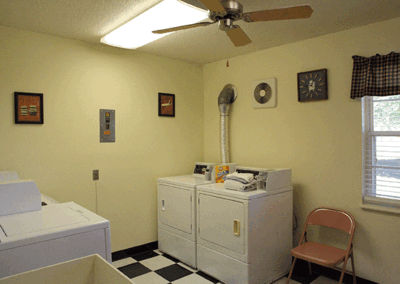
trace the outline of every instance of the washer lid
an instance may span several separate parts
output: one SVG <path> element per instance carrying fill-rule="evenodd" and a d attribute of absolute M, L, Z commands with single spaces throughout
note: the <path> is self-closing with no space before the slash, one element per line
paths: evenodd
<path fill-rule="evenodd" d="M 213 182 L 211 181 L 207 181 L 204 176 L 194 175 L 182 175 L 184 176 L 167 177 L 158 179 L 158 182 L 162 183 L 185 186 L 194 188 L 199 185 L 206 184 L 210 184 Z"/>
<path fill-rule="evenodd" d="M 54 206 L 55 207 L 50 207 L 45 210 L 24 214 L 16 214 L 7 218 L 2 219 L 0 222 L 0 226 L 1 226 L 6 236 L 10 237 L 18 235 L 22 235 L 30 233 L 43 231 L 45 230 L 58 228 L 66 226 L 83 222 L 87 222 L 90 220 L 88 218 L 75 211 L 68 207 L 61 207 L 61 208 Z"/>
<path fill-rule="evenodd" d="M 4 216 L 0 217 L 0 251 L 31 244 L 88 232 L 101 229 L 109 228 L 109 221 L 79 205 L 72 202 L 56 204 L 50 206 L 45 206 L 39 211 L 28 212 Z"/>

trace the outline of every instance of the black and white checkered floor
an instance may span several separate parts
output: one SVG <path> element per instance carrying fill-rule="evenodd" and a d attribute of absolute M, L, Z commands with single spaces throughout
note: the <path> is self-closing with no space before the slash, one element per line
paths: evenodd
<path fill-rule="evenodd" d="M 117 268 L 136 284 L 165 284 L 169 283 L 180 284 L 214 284 L 212 283 L 224 284 L 216 279 L 202 272 L 192 268 L 180 262 L 174 258 L 157 250 L 151 250 L 132 254 L 124 252 L 113 254 L 113 266 Z M 338 282 L 329 278 L 314 273 L 310 276 L 306 275 L 294 275 L 289 284 L 334 284 Z M 286 283 L 287 278 L 284 277 L 273 283 L 276 284 L 282 284 Z"/>

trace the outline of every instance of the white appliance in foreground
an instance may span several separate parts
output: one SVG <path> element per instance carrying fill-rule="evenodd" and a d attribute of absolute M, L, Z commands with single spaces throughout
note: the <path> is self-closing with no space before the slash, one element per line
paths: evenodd
<path fill-rule="evenodd" d="M 257 176 L 260 171 L 267 172 L 266 185 L 265 190 L 258 190 L 247 192 L 235 191 L 224 189 L 222 184 L 201 185 L 197 187 L 197 225 L 198 229 L 197 236 L 197 268 L 227 284 L 259 284 L 270 283 L 283 276 L 289 271 L 291 262 L 290 251 L 292 247 L 293 189 L 291 185 L 291 169 L 270 170 L 245 168 L 237 167 L 237 172 L 251 173 Z"/>
<path fill-rule="evenodd" d="M 210 163 L 202 163 L 196 162 L 192 175 L 188 175 L 160 178 L 158 180 L 158 246 L 159 250 L 170 255 L 195 268 L 197 266 L 196 257 L 196 218 L 195 193 L 198 186 L 204 184 L 210 184 L 213 182 L 205 180 L 205 174 L 207 167 L 212 167 L 216 164 Z M 234 171 L 235 164 L 230 164 L 230 171 Z"/>
<path fill-rule="evenodd" d="M 9 215 L 41 210 L 41 195 L 39 190 L 34 181 L 30 180 L 11 180 L 13 181 L 1 182 L 0 185 L 0 216 Z"/>
<path fill-rule="evenodd" d="M 20 180 L 16 172 L 6 171 L 8 172 L 0 172 L 0 278 L 10 276 L 31 270 L 94 254 L 98 254 L 111 263 L 110 225 L 109 221 L 72 202 L 60 204 L 50 197 L 41 194 L 34 181 L 30 180 Z"/>
<path fill-rule="evenodd" d="M 60 203 L 59 202 L 48 196 L 43 194 L 41 194 L 41 202 L 42 206 L 47 206 L 52 205 Z"/>
<path fill-rule="evenodd" d="M 1 171 L 0 174 L 0 183 L 4 183 L 6 182 L 20 180 L 18 175 L 16 171 Z M 58 202 L 52 198 L 46 195 L 42 194 L 41 195 L 41 205 L 43 206 L 57 204 Z"/>
<path fill-rule="evenodd" d="M 0 278 L 51 265 L 81 257 L 94 254 L 98 254 L 111 263 L 111 253 L 110 228 L 109 221 L 72 202 L 57 204 L 50 206 L 44 206 L 41 210 L 3 216 L 0 217 Z"/>

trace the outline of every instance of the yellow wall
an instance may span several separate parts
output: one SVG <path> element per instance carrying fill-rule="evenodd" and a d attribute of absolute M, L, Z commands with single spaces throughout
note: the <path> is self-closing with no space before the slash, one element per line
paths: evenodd
<path fill-rule="evenodd" d="M 157 241 L 156 181 L 158 177 L 189 173 L 195 160 L 203 161 L 203 77 L 201 67 L 180 61 L 129 51 L 3 27 L 0 31 L 0 144 L 0 170 L 16 170 L 21 178 L 35 180 L 41 192 L 50 196 L 61 202 L 73 201 L 91 210 L 96 211 L 96 188 L 98 193 L 98 213 L 111 221 L 112 245 L 113 251 Z M 44 93 L 44 125 L 14 125 L 14 108 L 13 95 L 14 91 Z M 116 143 L 99 143 L 99 109 L 116 109 Z M 172 93 L 176 95 L 176 118 L 158 117 L 158 92 Z M 92 169 L 100 169 L 100 181 L 92 181 Z"/>
<path fill-rule="evenodd" d="M 307 212 L 318 206 L 329 206 L 347 210 L 354 215 L 358 223 L 355 241 L 356 267 L 358 276 L 382 283 L 396 283 L 398 279 L 400 220 L 400 216 L 362 210 L 359 206 L 361 202 L 361 102 L 349 99 L 353 55 L 371 56 L 377 53 L 384 54 L 398 50 L 400 39 L 397 35 L 400 27 L 400 18 L 230 59 L 230 67 L 226 68 L 226 61 L 220 61 L 200 67 L 180 61 L 129 51 L 13 29 L 0 27 L 0 140 L 0 170 L 16 170 L 22 178 L 34 178 L 42 192 L 62 202 L 74 201 L 91 210 L 96 211 L 96 189 L 98 193 L 98 213 L 111 221 L 113 251 L 157 240 L 156 213 L 156 177 L 189 173 L 194 161 L 219 162 L 219 116 L 217 98 L 224 85 L 230 83 L 238 87 L 239 95 L 231 110 L 231 160 L 244 166 L 263 167 L 287 167 L 292 169 L 295 189 L 294 209 L 302 226 Z M 45 125 L 14 125 L 13 95 L 15 91 L 44 93 Z M 297 103 L 297 72 L 328 68 L 329 101 Z M 251 83 L 257 79 L 276 77 L 278 81 L 278 108 L 254 110 L 251 105 Z M 99 112 L 101 108 L 116 109 L 116 144 L 99 143 Z M 157 116 L 157 92 L 175 93 L 177 101 L 175 118 L 161 118 Z M 97 183 L 91 180 L 92 169 L 100 169 L 100 179 Z M 296 244 L 300 234 L 296 231 Z"/>
<path fill-rule="evenodd" d="M 361 144 L 361 105 L 360 101 L 350 99 L 350 92 L 352 69 L 352 55 L 372 56 L 377 53 L 386 54 L 392 51 L 399 52 L 400 39 L 397 35 L 400 28 L 400 18 L 262 51 L 229 59 L 229 67 L 226 67 L 226 60 L 204 65 L 204 105 L 205 127 L 204 157 L 206 161 L 220 161 L 219 142 L 219 112 L 217 106 L 217 98 L 224 85 L 230 83 L 238 88 L 238 97 L 232 108 L 230 125 L 231 141 L 231 160 L 239 165 L 270 168 L 279 167 L 291 168 L 294 187 L 294 210 L 302 227 L 309 211 L 318 206 L 328 206 L 348 210 L 356 219 L 358 225 L 355 238 L 355 258 L 357 273 L 361 277 L 381 283 L 397 283 L 399 278 L 400 248 L 400 216 L 364 210 L 360 208 L 361 201 L 362 167 Z M 297 102 L 297 72 L 328 68 L 328 87 L 329 99 L 325 101 L 302 103 Z M 253 109 L 251 98 L 253 81 L 273 77 L 277 77 L 278 93 L 278 108 L 264 109 Z M 296 233 L 295 244 L 299 241 L 300 228 Z"/>

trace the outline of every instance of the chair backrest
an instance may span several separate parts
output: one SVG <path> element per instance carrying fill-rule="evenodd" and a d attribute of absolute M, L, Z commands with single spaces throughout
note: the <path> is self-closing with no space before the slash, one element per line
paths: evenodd
<path fill-rule="evenodd" d="M 311 211 L 307 218 L 307 225 L 319 225 L 338 229 L 348 233 L 349 234 L 353 234 L 356 226 L 355 220 L 352 215 L 344 211 L 329 208 L 325 208 L 321 207 Z"/>

